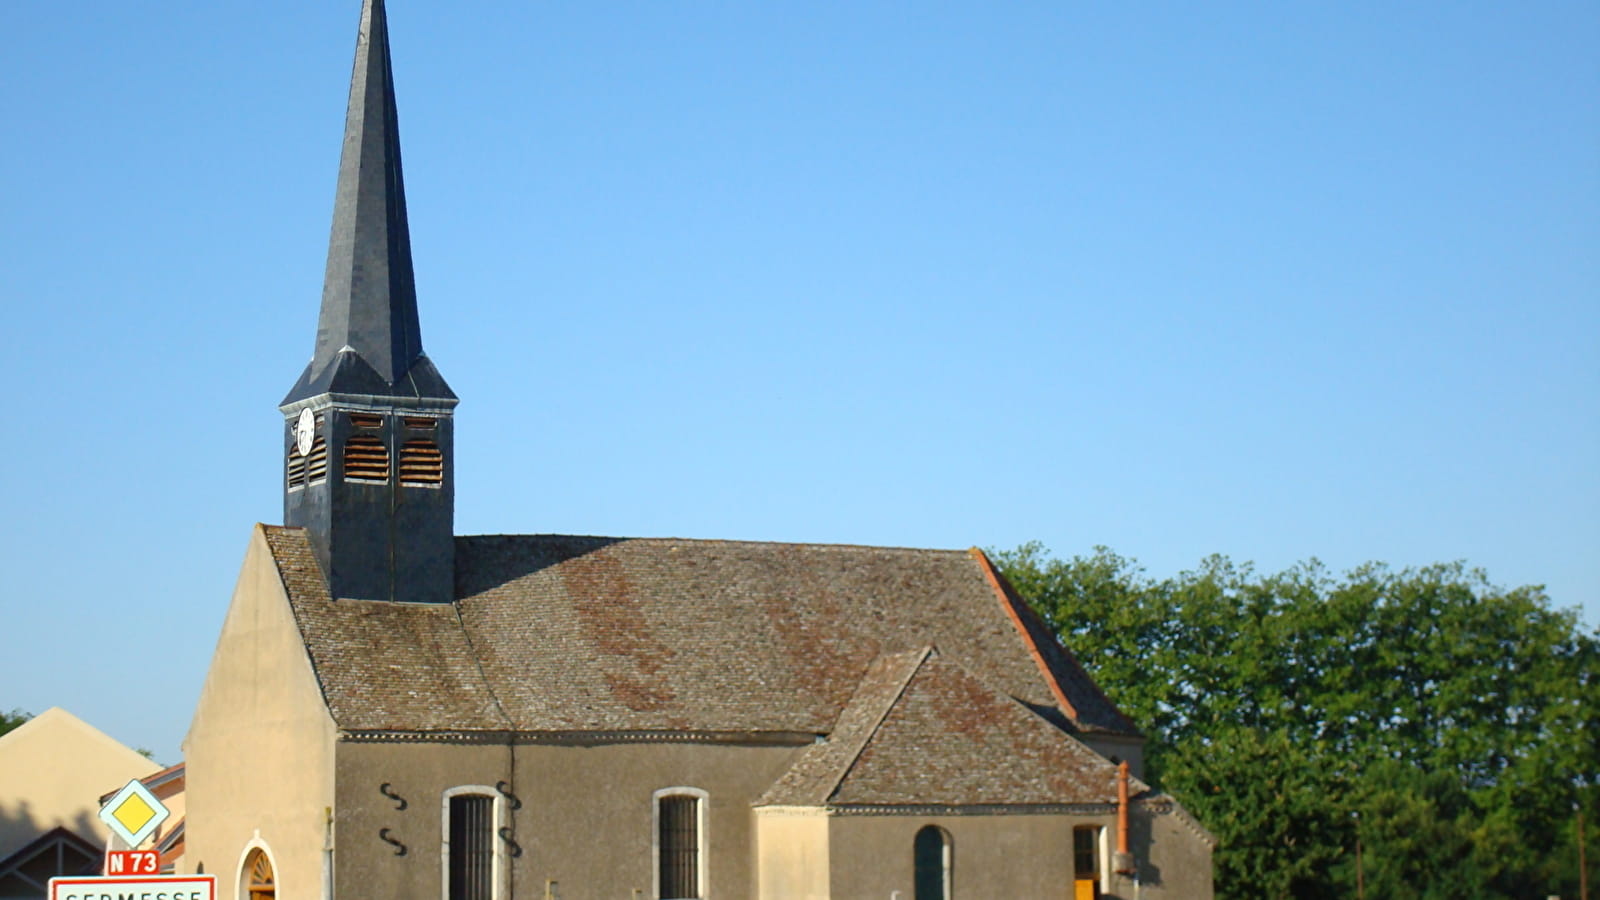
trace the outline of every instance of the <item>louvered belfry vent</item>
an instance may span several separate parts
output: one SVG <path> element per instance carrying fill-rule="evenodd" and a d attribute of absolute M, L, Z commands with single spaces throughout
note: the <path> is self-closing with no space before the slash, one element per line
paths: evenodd
<path fill-rule="evenodd" d="M 443 454 L 437 444 L 430 440 L 408 440 L 402 445 L 400 459 L 400 480 L 403 486 L 439 486 L 443 480 Z"/>
<path fill-rule="evenodd" d="M 326 441 L 318 435 L 314 440 L 310 453 L 306 458 L 306 484 L 316 484 L 326 480 L 327 472 L 327 450 Z"/>
<path fill-rule="evenodd" d="M 292 490 L 304 487 L 306 478 L 306 458 L 301 456 L 297 446 L 292 445 L 289 451 L 287 463 L 287 487 Z"/>
<path fill-rule="evenodd" d="M 289 490 L 301 489 L 310 484 L 316 484 L 326 480 L 327 458 L 326 442 L 320 435 L 323 419 L 319 414 L 315 421 L 316 435 L 308 455 L 301 455 L 294 433 L 294 423 L 290 423 L 290 442 L 286 463 L 286 484 Z"/>
<path fill-rule="evenodd" d="M 388 481 L 390 473 L 390 460 L 388 448 L 381 433 L 385 418 L 377 414 L 352 412 L 348 414 L 348 420 L 353 432 L 345 441 L 344 454 L 344 477 L 348 480 L 375 482 Z"/>
<path fill-rule="evenodd" d="M 344 477 L 349 480 L 381 482 L 389 480 L 389 457 L 388 450 L 380 436 L 356 434 L 347 439 L 344 454 Z"/>

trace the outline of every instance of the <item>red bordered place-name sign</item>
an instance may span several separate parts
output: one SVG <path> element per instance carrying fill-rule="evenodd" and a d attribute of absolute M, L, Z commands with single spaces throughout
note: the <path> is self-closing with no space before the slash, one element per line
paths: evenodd
<path fill-rule="evenodd" d="M 216 900 L 216 877 L 212 875 L 175 875 L 171 876 L 153 876 L 52 878 L 49 883 L 49 900 Z"/>

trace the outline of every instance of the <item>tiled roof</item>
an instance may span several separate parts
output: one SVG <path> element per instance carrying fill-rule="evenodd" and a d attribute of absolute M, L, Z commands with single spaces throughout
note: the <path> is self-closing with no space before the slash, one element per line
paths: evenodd
<path fill-rule="evenodd" d="M 1044 714 L 1070 717 L 1069 728 L 1129 733 L 1133 730 L 1071 658 L 1046 638 L 1032 613 L 995 583 L 982 554 L 952 551 L 721 541 L 544 536 L 487 536 L 456 539 L 457 603 L 434 606 L 331 599 L 304 530 L 264 527 L 333 719 L 346 731 L 463 731 L 569 732 L 654 730 L 733 733 L 829 733 L 862 684 L 884 676 L 879 658 L 935 645 L 976 679 Z"/>
<path fill-rule="evenodd" d="M 1116 766 L 1055 727 L 1020 703 L 996 691 L 932 647 L 921 651 L 885 656 L 875 662 L 829 738 L 806 749 L 794 765 L 761 800 L 759 805 L 832 807 L 928 805 L 959 806 L 1038 804 L 1105 804 L 1117 801 Z"/>

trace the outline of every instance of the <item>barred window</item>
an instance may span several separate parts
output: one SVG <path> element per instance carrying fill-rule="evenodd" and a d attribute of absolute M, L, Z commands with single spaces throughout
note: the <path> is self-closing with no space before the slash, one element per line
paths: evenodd
<path fill-rule="evenodd" d="M 705 792 L 690 788 L 674 788 L 656 794 L 657 858 L 658 899 L 663 900 L 696 900 L 704 895 L 704 866 L 703 803 L 706 797 Z"/>
<path fill-rule="evenodd" d="M 495 798 L 487 795 L 464 793 L 447 797 L 447 831 L 446 860 L 447 878 L 446 900 L 492 900 L 494 881 Z"/>

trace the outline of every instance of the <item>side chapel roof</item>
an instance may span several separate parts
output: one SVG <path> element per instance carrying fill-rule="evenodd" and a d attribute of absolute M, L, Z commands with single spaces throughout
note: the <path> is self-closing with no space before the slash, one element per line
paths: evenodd
<path fill-rule="evenodd" d="M 1033 804 L 1111 804 L 1117 797 L 1117 767 L 1107 759 L 1070 738 L 1017 701 L 994 690 L 930 646 L 920 650 L 883 656 L 875 661 L 827 741 L 810 745 L 786 774 L 762 797 L 758 805 L 856 807 L 915 805 L 967 806 Z M 1136 782 L 1135 793 L 1143 793 L 1148 786 Z"/>
<path fill-rule="evenodd" d="M 881 657 L 936 646 L 970 678 L 1010 702 L 1078 731 L 1134 734 L 1135 729 L 997 576 L 981 553 L 831 545 L 539 535 L 461 537 L 456 541 L 457 603 L 422 606 L 331 598 L 303 529 L 262 526 L 332 717 L 342 730 L 364 732 L 664 732 L 825 734 L 831 732 Z"/>

